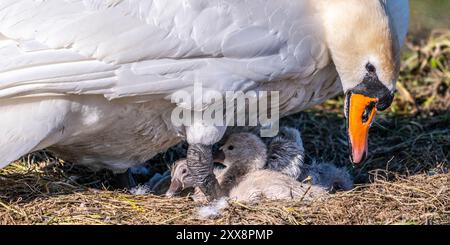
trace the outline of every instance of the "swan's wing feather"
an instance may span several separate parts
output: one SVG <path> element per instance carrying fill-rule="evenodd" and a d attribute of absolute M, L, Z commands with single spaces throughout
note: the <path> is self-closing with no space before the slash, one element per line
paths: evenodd
<path fill-rule="evenodd" d="M 201 82 L 205 87 L 222 90 L 243 90 L 258 86 L 259 82 L 307 78 L 329 63 L 329 55 L 317 26 L 316 14 L 309 8 L 307 1 L 269 0 L 240 1 L 236 0 L 173 0 L 14 0 L 3 0 L 0 4 L 0 52 L 6 55 L 0 62 L 0 98 L 47 94 L 101 94 L 110 99 L 142 95 L 161 94 L 165 95 L 181 89 L 191 89 L 194 82 Z"/>
<path fill-rule="evenodd" d="M 400 46 L 404 43 L 408 30 L 409 22 L 409 0 L 385 0 L 387 8 L 389 12 L 396 30 L 397 38 L 399 42 Z"/>

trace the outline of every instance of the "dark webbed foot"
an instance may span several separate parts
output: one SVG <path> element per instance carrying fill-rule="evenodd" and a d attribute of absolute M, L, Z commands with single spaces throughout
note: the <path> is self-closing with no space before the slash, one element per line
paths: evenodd
<path fill-rule="evenodd" d="M 209 202 L 222 196 L 222 192 L 218 182 L 213 172 L 214 167 L 212 159 L 212 145 L 195 144 L 191 144 L 188 149 L 187 156 L 187 164 L 190 171 L 193 177 L 194 183 L 195 186 L 200 188 L 200 189 L 205 195 Z"/>

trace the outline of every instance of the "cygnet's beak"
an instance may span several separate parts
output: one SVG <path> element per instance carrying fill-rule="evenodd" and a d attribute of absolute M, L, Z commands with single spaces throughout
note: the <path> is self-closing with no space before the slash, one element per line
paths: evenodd
<path fill-rule="evenodd" d="M 183 189 L 183 185 L 181 181 L 177 179 L 173 179 L 175 180 L 172 180 L 169 188 L 166 194 L 167 197 L 171 197 L 175 196 L 180 193 Z"/>
<path fill-rule="evenodd" d="M 225 160 L 225 155 L 222 149 L 221 149 L 213 155 L 213 162 L 220 163 L 222 163 L 223 164 Z"/>

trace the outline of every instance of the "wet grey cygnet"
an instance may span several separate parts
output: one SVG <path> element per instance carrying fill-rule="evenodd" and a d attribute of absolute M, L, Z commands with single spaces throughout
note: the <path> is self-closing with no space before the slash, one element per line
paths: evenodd
<path fill-rule="evenodd" d="M 327 196 L 327 192 L 324 188 L 306 183 L 302 183 L 291 177 L 280 172 L 264 169 L 266 164 L 267 156 L 267 148 L 260 138 L 253 134 L 247 133 L 232 134 L 221 148 L 222 158 L 216 157 L 216 160 L 222 163 L 225 167 L 224 169 L 215 169 L 215 173 L 217 177 L 222 193 L 231 199 L 244 202 L 254 202 L 262 198 L 273 199 L 301 199 L 307 201 Z M 194 186 L 191 175 L 187 167 L 186 160 L 183 159 L 176 162 L 171 170 L 172 182 L 167 195 L 170 197 Z M 197 201 L 201 201 L 205 200 L 201 192 L 195 189 L 192 197 Z"/>
<path fill-rule="evenodd" d="M 347 190 L 352 188 L 353 184 L 351 177 L 344 168 L 338 168 L 332 164 L 315 162 L 311 165 L 304 164 L 304 150 L 299 131 L 292 128 L 282 128 L 280 134 L 269 145 L 269 154 L 274 157 L 267 157 L 267 147 L 259 136 L 249 133 L 237 133 L 231 135 L 220 149 L 222 157 L 221 162 L 226 169 L 214 169 L 220 188 L 224 195 L 236 200 L 248 202 L 256 201 L 263 197 L 270 199 L 289 199 L 300 198 L 307 201 L 327 196 L 328 192 L 333 189 L 340 189 Z M 193 182 L 185 160 L 178 160 L 171 169 L 172 183 L 166 196 L 172 196 L 186 189 L 193 187 Z M 195 200 L 203 200 L 201 192 L 196 190 L 193 196 Z M 312 181 L 303 183 L 309 176 Z"/>
<path fill-rule="evenodd" d="M 304 163 L 304 149 L 302 140 L 299 131 L 293 128 L 287 127 L 282 127 L 278 135 L 269 143 L 268 148 L 268 156 L 267 160 L 266 169 L 275 171 L 280 172 L 293 178 L 298 179 L 302 175 L 302 171 Z"/>
<path fill-rule="evenodd" d="M 226 167 L 221 179 L 220 184 L 223 192 L 231 199 L 244 202 L 255 202 L 262 198 L 273 199 L 301 199 L 307 201 L 311 201 L 318 198 L 326 197 L 327 191 L 321 187 L 299 182 L 293 178 L 280 172 L 265 169 L 267 157 L 267 148 L 260 138 L 253 134 L 247 133 L 240 133 L 229 136 L 229 138 L 221 149 L 225 157 L 223 163 Z"/>
<path fill-rule="evenodd" d="M 353 188 L 353 182 L 352 178 L 346 169 L 337 167 L 330 163 L 315 161 L 310 165 L 304 163 L 305 155 L 303 144 L 299 130 L 288 127 L 282 127 L 278 136 L 273 139 L 268 148 L 268 156 L 266 168 L 275 171 L 277 171 L 301 181 L 308 179 L 308 176 L 312 181 L 312 185 L 319 185 L 330 191 L 335 190 L 349 190 Z"/>
<path fill-rule="evenodd" d="M 201 190 L 197 187 L 195 187 L 195 183 L 191 173 L 188 167 L 186 159 L 182 159 L 175 162 L 170 169 L 171 182 L 166 194 L 167 197 L 171 197 L 179 195 L 180 196 L 184 196 L 192 194 L 191 197 L 196 201 L 206 201 L 206 197 Z M 220 184 L 222 174 L 224 169 L 215 168 L 214 173 Z"/>

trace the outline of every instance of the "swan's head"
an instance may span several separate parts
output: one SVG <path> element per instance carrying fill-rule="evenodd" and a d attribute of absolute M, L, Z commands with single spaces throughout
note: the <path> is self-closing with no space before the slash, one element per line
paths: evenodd
<path fill-rule="evenodd" d="M 408 26 L 408 0 L 389 1 L 385 0 L 334 0 L 332 1 L 323 1 L 319 4 L 324 25 L 325 33 L 328 47 L 342 83 L 346 98 L 345 114 L 347 119 L 349 141 L 351 152 L 351 159 L 353 163 L 359 163 L 365 160 L 368 146 L 368 131 L 377 110 L 382 111 L 388 108 L 392 103 L 399 71 L 400 55 L 400 49 Z"/>
<path fill-rule="evenodd" d="M 253 134 L 249 133 L 237 133 L 230 136 L 225 143 L 220 149 L 219 153 L 214 156 L 214 161 L 219 162 L 223 164 L 227 167 L 236 166 L 236 164 L 246 164 L 252 166 L 247 166 L 255 169 L 259 169 L 263 168 L 266 162 L 267 155 L 267 151 L 266 146 L 262 140 L 257 136 Z"/>

